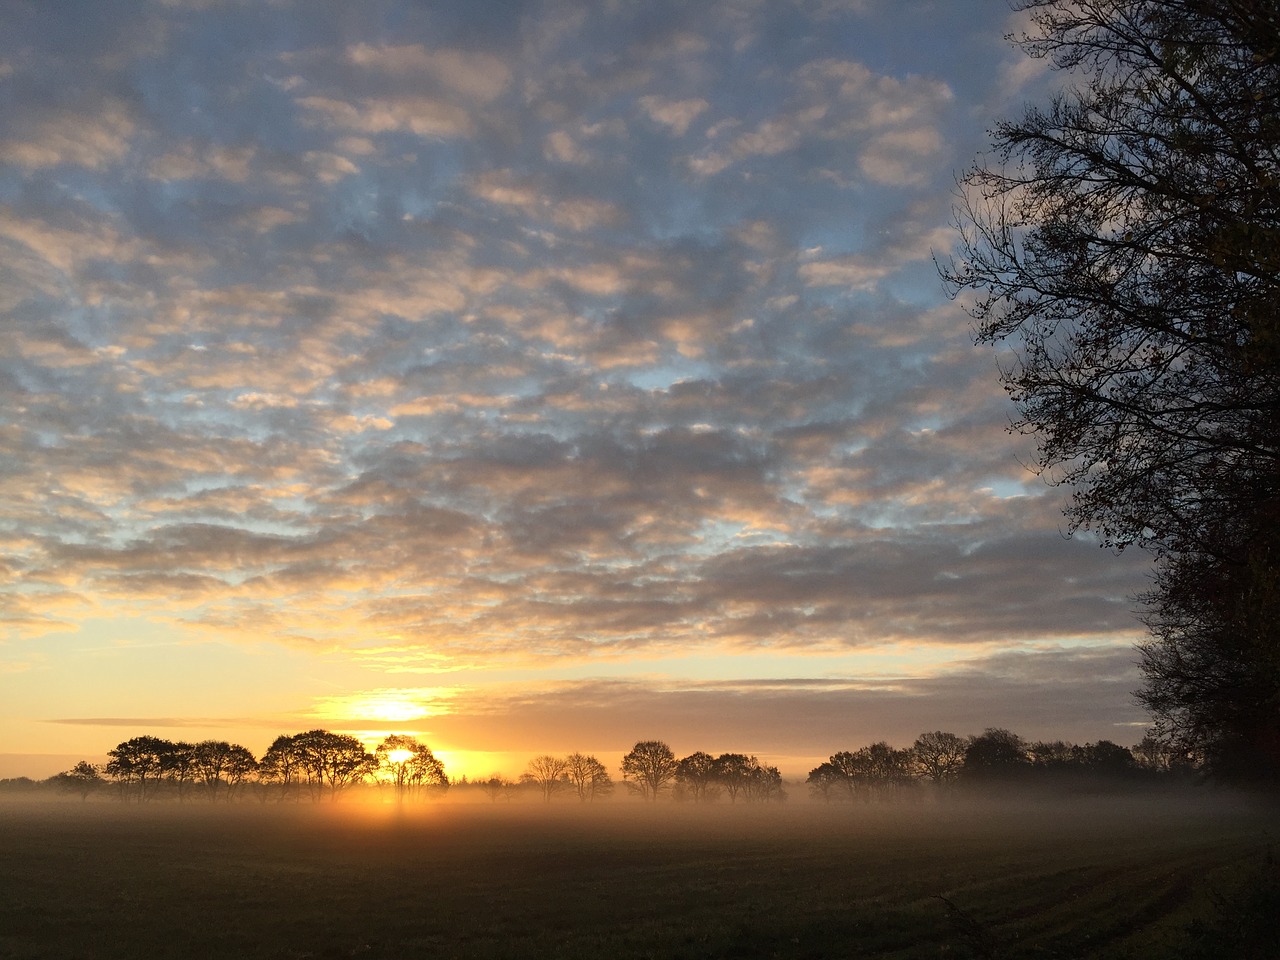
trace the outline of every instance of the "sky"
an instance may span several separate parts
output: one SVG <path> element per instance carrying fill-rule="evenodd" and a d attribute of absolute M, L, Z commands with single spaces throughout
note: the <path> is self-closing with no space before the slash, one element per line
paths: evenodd
<path fill-rule="evenodd" d="M 1035 438 L 1008 433 L 1013 410 L 998 380 L 1011 348 L 976 345 L 963 302 L 949 300 L 934 264 L 955 252 L 956 179 L 987 149 L 989 127 L 1045 97 L 1060 79 L 1003 39 L 1022 25 L 1003 0 L 432 1 L 0 0 L 0 681 L 0 776 L 46 776 L 136 735 L 237 741 L 260 754 L 275 736 L 321 726 L 362 736 L 414 732 L 458 775 L 517 774 L 535 753 L 593 752 L 611 766 L 636 740 L 663 739 L 677 752 L 751 752 L 799 776 L 834 752 L 940 729 L 964 735 L 1004 726 L 1030 739 L 1138 741 L 1135 596 L 1147 587 L 1149 560 L 1064 535 L 1066 491 L 1034 475 Z"/>

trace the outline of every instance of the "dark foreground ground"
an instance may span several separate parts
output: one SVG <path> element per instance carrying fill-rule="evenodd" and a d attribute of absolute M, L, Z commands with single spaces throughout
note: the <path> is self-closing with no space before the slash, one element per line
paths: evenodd
<path fill-rule="evenodd" d="M 1214 891 L 1230 891 L 1264 859 L 1270 815 L 1244 802 L 1149 799 L 995 805 L 917 804 L 898 809 L 798 802 L 770 808 L 654 806 L 615 801 L 593 808 L 449 804 L 281 806 L 0 802 L 0 956 L 8 958 L 273 958 L 477 958 L 602 957 L 1153 958 L 1170 956 L 1192 916 L 1214 910 Z"/>

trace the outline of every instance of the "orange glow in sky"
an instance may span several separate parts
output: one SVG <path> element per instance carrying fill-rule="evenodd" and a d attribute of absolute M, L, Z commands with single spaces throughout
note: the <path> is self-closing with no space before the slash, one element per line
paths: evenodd
<path fill-rule="evenodd" d="M 1020 25 L 1004 4 L 819 3 L 528 4 L 509 17 L 480 2 L 390 3 L 334 14 L 290 4 L 132 4 L 101 14 L 15 14 L 0 35 L 0 777 L 49 775 L 137 735 L 239 741 L 259 755 L 277 735 L 321 727 L 371 737 L 413 732 L 467 776 L 516 775 L 539 753 L 591 752 L 611 766 L 639 739 L 666 739 L 677 753 L 735 751 L 803 763 L 880 739 L 904 746 L 926 729 L 968 734 L 999 725 L 1031 738 L 1139 740 L 1132 597 L 1146 588 L 1146 560 L 1060 536 L 1062 496 L 1025 471 L 1029 441 L 1005 432 L 1010 411 L 988 349 L 974 346 L 964 305 L 948 302 L 933 263 L 951 250 L 955 174 L 985 147 L 984 127 L 1047 91 L 1048 78 L 1002 38 Z"/>

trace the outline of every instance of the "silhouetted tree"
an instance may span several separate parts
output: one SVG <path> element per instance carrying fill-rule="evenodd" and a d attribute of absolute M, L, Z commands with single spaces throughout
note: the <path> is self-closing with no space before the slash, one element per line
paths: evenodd
<path fill-rule="evenodd" d="M 450 784 L 444 764 L 428 747 L 422 745 L 416 753 L 410 767 L 409 785 L 412 790 L 419 792 L 428 791 L 432 793 L 439 793 L 449 790 Z"/>
<path fill-rule="evenodd" d="M 1165 739 L 1148 733 L 1131 750 L 1134 761 L 1140 769 L 1154 774 L 1192 773 L 1196 766 L 1195 758 L 1182 751 L 1177 750 Z"/>
<path fill-rule="evenodd" d="M 360 740 L 350 735 L 334 733 L 323 729 L 317 729 L 298 734 L 293 737 L 302 768 L 313 791 L 313 796 L 319 797 L 326 789 L 331 799 L 335 799 L 345 789 L 364 780 L 376 771 L 378 764 L 377 758 L 366 750 Z"/>
<path fill-rule="evenodd" d="M 844 789 L 847 799 L 852 800 L 862 792 L 863 798 L 867 799 L 863 788 L 864 772 L 862 759 L 852 752 L 848 751 L 838 751 L 830 757 L 828 763 L 831 772 L 838 778 Z"/>
<path fill-rule="evenodd" d="M 810 770 L 806 779 L 811 797 L 827 802 L 848 799 L 844 778 L 828 761 Z"/>
<path fill-rule="evenodd" d="M 896 799 L 914 781 L 916 760 L 912 751 L 894 748 L 882 741 L 853 751 L 841 751 L 832 755 L 828 762 L 811 772 L 811 789 L 815 786 L 828 798 L 839 792 L 843 799 L 859 798 L 864 801 Z"/>
<path fill-rule="evenodd" d="M 1027 745 L 1023 739 L 1010 731 L 1000 728 L 988 728 L 983 734 L 970 738 L 966 751 L 962 774 L 964 780 L 971 782 L 1009 781 L 1022 776 L 1030 766 Z"/>
<path fill-rule="evenodd" d="M 220 786 L 225 782 L 229 799 L 233 789 L 255 769 L 257 764 L 251 753 L 243 746 L 225 741 L 206 740 L 196 744 L 191 751 L 193 777 L 205 784 L 211 800 L 216 800 Z"/>
<path fill-rule="evenodd" d="M 1280 776 L 1280 415 L 1280 25 L 1273 0 L 1021 0 L 1034 30 L 1020 45 L 1077 78 L 1048 104 L 995 127 L 994 161 L 965 177 L 961 254 L 943 273 L 959 289 L 979 292 L 972 309 L 981 341 L 1008 341 L 1017 353 L 1002 375 L 1020 414 L 1014 429 L 1039 435 L 1039 466 L 1053 481 L 1072 486 L 1071 526 L 1093 529 L 1108 546 L 1142 545 L 1156 557 L 1155 586 L 1146 597 L 1151 641 L 1143 648 L 1141 700 L 1154 715 L 1158 731 L 1184 751 L 1204 753 L 1211 769 L 1228 776 Z"/>
<path fill-rule="evenodd" d="M 923 776 L 937 787 L 946 789 L 957 781 L 964 763 L 967 744 L 965 739 L 954 734 L 941 731 L 920 734 L 911 747 L 915 763 Z"/>
<path fill-rule="evenodd" d="M 1126 779 L 1138 772 L 1139 768 L 1133 755 L 1128 749 L 1106 740 L 1080 745 L 1058 740 L 1035 742 L 1026 751 L 1038 783 L 1077 788 L 1081 786 L 1097 787 L 1108 781 L 1115 783 Z"/>
<path fill-rule="evenodd" d="M 409 734 L 391 734 L 384 738 L 375 749 L 374 755 L 377 770 L 383 774 L 393 786 L 398 798 L 402 798 L 407 791 L 421 791 L 425 789 L 447 790 L 449 784 L 443 763 L 435 756 L 431 749 Z"/>
<path fill-rule="evenodd" d="M 613 791 L 614 784 L 605 767 L 596 757 L 574 752 L 565 758 L 566 768 L 565 773 L 570 784 L 574 787 L 580 801 L 587 802 L 607 796 Z"/>
<path fill-rule="evenodd" d="M 541 755 L 530 760 L 521 779 L 537 787 L 541 794 L 544 802 L 550 802 L 553 793 L 569 784 L 567 773 L 568 765 L 565 759 L 548 755 Z"/>
<path fill-rule="evenodd" d="M 1254 518 L 1218 521 L 1218 528 L 1204 535 L 1209 545 L 1165 557 L 1156 572 L 1156 586 L 1147 598 L 1150 612 L 1143 617 L 1154 638 L 1142 647 L 1141 666 L 1146 682 L 1137 697 L 1155 716 L 1157 734 L 1182 756 L 1197 757 L 1208 774 L 1229 781 L 1280 781 L 1280 590 L 1280 480 L 1275 481 L 1277 500 L 1258 507 Z"/>
<path fill-rule="evenodd" d="M 80 794 L 82 801 L 86 800 L 89 795 L 105 786 L 107 781 L 102 777 L 100 767 L 88 761 L 80 760 L 70 770 L 57 774 L 53 779 L 60 789 Z"/>
<path fill-rule="evenodd" d="M 723 787 L 731 802 L 736 802 L 739 796 L 744 796 L 753 772 L 752 758 L 740 753 L 724 753 L 715 758 L 714 775 L 715 781 Z"/>
<path fill-rule="evenodd" d="M 786 796 L 780 771 L 776 766 L 762 764 L 753 755 L 750 759 L 751 769 L 746 782 L 744 794 L 748 802 L 765 802 L 786 800 Z"/>
<path fill-rule="evenodd" d="M 1129 776 L 1138 769 L 1135 758 L 1129 749 L 1106 739 L 1084 745 L 1079 751 L 1082 765 L 1089 771 L 1096 775 L 1114 778 Z"/>
<path fill-rule="evenodd" d="M 1060 740 L 1055 741 L 1039 741 L 1028 745 L 1026 753 L 1033 766 L 1046 771 L 1063 770 L 1080 765 L 1080 748 L 1076 745 Z"/>
<path fill-rule="evenodd" d="M 708 791 L 716 783 L 718 770 L 715 758 L 703 751 L 698 751 L 679 760 L 675 778 L 682 787 L 687 797 L 695 802 L 704 802 L 709 799 Z"/>
<path fill-rule="evenodd" d="M 259 763 L 257 772 L 258 778 L 264 789 L 263 798 L 266 799 L 267 791 L 274 786 L 278 786 L 279 790 L 278 800 L 282 801 L 292 796 L 297 800 L 306 781 L 306 771 L 302 749 L 293 735 L 280 735 L 272 743 Z"/>
<path fill-rule="evenodd" d="M 188 786 L 194 782 L 196 765 L 195 745 L 185 741 L 170 742 L 162 761 L 162 766 L 167 780 L 173 784 L 179 801 L 185 800 Z"/>
<path fill-rule="evenodd" d="M 498 774 L 495 774 L 482 782 L 481 787 L 485 794 L 492 802 L 501 799 L 509 799 L 513 784 L 510 780 Z"/>
<path fill-rule="evenodd" d="M 624 782 L 641 793 L 646 800 L 655 800 L 674 780 L 678 765 L 672 750 L 663 741 L 639 741 L 623 759 L 621 767 Z"/>
<path fill-rule="evenodd" d="M 256 773 L 258 764 L 252 753 L 244 746 L 237 744 L 232 744 L 226 762 L 223 773 L 227 789 L 226 793 L 228 801 L 237 794 L 252 775 Z"/>
<path fill-rule="evenodd" d="M 169 758 L 175 746 L 171 741 L 146 735 L 132 738 L 119 744 L 108 753 L 109 760 L 105 768 L 107 774 L 119 782 L 126 797 L 135 787 L 138 801 L 150 799 L 155 785 L 164 775 Z"/>
<path fill-rule="evenodd" d="M 883 740 L 858 751 L 862 774 L 869 795 L 872 799 L 883 800 L 897 799 L 914 781 L 914 759 L 910 751 L 891 747 Z"/>

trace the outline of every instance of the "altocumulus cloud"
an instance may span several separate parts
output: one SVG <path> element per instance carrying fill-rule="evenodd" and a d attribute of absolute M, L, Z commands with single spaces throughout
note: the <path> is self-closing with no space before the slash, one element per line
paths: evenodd
<path fill-rule="evenodd" d="M 440 3 L 428 5 L 93 3 L 8 3 L 0 53 L 0 312 L 5 332 L 0 351 L 0 615 L 17 650 L 92 617 L 127 611 L 185 632 L 335 651 L 388 671 L 440 672 L 501 661 L 529 666 L 714 651 L 732 676 L 735 655 L 844 654 L 852 677 L 860 650 L 898 643 L 989 657 L 996 642 L 1043 666 L 1016 678 L 974 666 L 934 679 L 923 663 L 899 699 L 1002 697 L 1030 715 L 1044 683 L 1081 691 L 1080 669 L 1106 680 L 1134 632 L 1128 597 L 1142 588 L 1142 563 L 1059 537 L 1057 498 L 1021 469 L 989 355 L 972 347 L 962 311 L 943 300 L 930 258 L 946 253 L 953 175 L 981 145 L 981 117 L 1027 94 L 993 11 L 965 19 L 941 3 L 927 19 L 888 3 Z M 796 684 L 766 692 L 790 713 L 835 711 L 842 689 Z M 683 702 L 736 704 L 743 691 L 699 686 Z M 615 707 L 659 692 L 610 686 Z M 1105 684 L 1109 716 L 1133 713 Z M 1071 643 L 1107 656 L 1068 658 Z"/>

